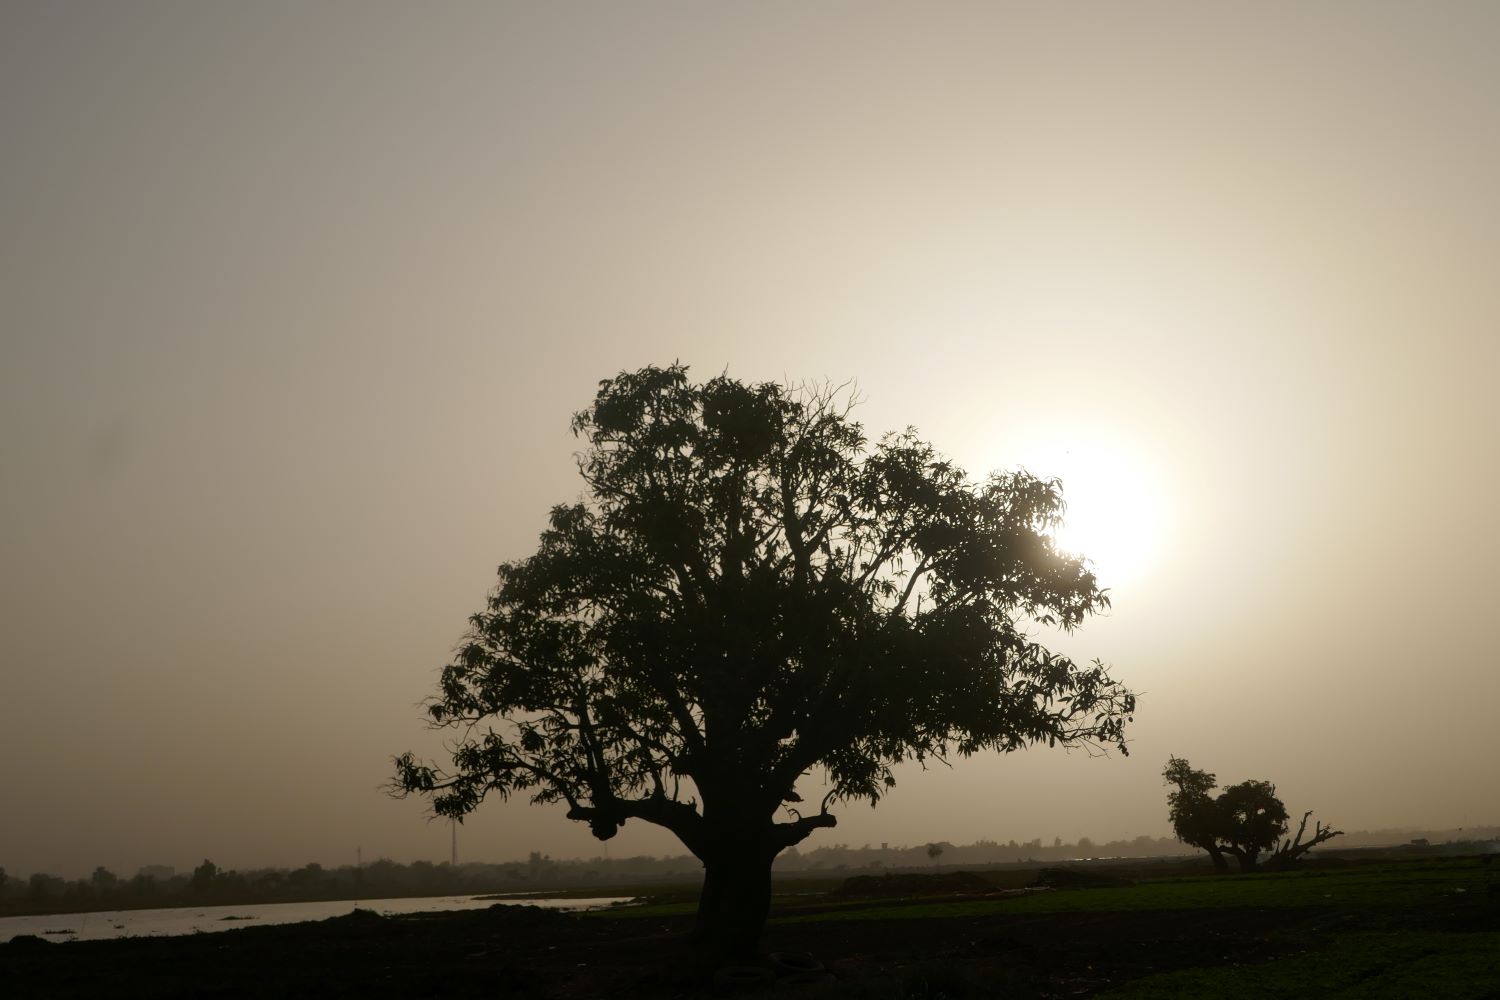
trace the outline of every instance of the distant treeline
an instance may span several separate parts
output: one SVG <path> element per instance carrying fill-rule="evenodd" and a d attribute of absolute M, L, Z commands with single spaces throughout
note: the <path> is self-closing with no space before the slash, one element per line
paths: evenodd
<path fill-rule="evenodd" d="M 223 870 L 208 859 L 188 873 L 151 865 L 126 878 L 99 866 L 89 877 L 72 881 L 40 872 L 21 878 L 0 868 L 0 916 L 154 907 L 385 898 L 474 893 L 552 892 L 635 887 L 656 883 L 693 882 L 701 876 L 701 865 L 693 856 L 561 859 L 533 852 L 525 862 L 452 864 L 421 861 L 405 864 L 386 859 L 328 869 L 314 862 L 297 869 Z M 913 845 L 829 845 L 806 851 L 791 848 L 776 859 L 777 872 L 859 872 L 960 867 L 1012 863 L 1049 863 L 1086 859 L 1172 857 L 1199 853 L 1174 839 L 1144 837 L 1096 843 L 1084 836 L 1076 842 L 1030 840 L 956 845 L 943 841 Z M 1413 851 L 1494 851 L 1500 826 L 1460 830 L 1399 830 L 1361 831 L 1345 836 L 1338 849 L 1405 845 Z"/>
<path fill-rule="evenodd" d="M 1166 857 L 1196 855 L 1200 851 L 1169 837 L 1138 836 L 1132 839 L 1096 842 L 1085 836 L 1072 843 L 1056 838 L 1045 844 L 1041 838 L 1019 843 L 1014 840 L 1002 843 L 986 839 L 960 847 L 944 841 L 913 846 L 865 845 L 856 849 L 846 844 L 824 846 L 803 853 L 792 847 L 778 857 L 774 868 L 781 872 L 823 870 L 943 867 L 1101 859 Z M 1340 848 L 1449 845 L 1463 845 L 1500 840 L 1500 826 L 1445 830 L 1394 829 L 1353 832 L 1340 839 Z"/>
<path fill-rule="evenodd" d="M 776 871 L 820 871 L 854 869 L 945 867 L 1011 863 L 1048 862 L 1090 858 L 1175 856 L 1195 853 L 1193 849 L 1173 839 L 1140 836 L 1133 839 L 1098 843 L 1085 836 L 1074 842 L 1064 842 L 1059 837 L 1045 843 L 1040 837 L 1024 842 L 983 840 L 967 845 L 955 845 L 947 841 L 897 846 L 868 844 L 858 847 L 842 844 L 824 846 L 803 852 L 794 847 L 782 853 L 775 862 Z"/>
<path fill-rule="evenodd" d="M 527 861 L 496 864 L 473 862 L 454 865 L 421 861 L 404 864 L 387 859 L 329 869 L 315 862 L 298 869 L 224 870 L 208 859 L 189 873 L 152 865 L 125 879 L 101 866 L 89 877 L 72 881 L 41 872 L 22 879 L 0 871 L 0 916 L 157 907 L 370 899 L 476 893 L 559 892 L 580 888 L 697 879 L 702 868 L 692 856 L 558 861 L 534 851 Z"/>

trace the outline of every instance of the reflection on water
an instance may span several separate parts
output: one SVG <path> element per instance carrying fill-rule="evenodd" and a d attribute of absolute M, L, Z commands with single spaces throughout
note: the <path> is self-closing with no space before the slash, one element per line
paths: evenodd
<path fill-rule="evenodd" d="M 157 936 L 226 931 L 241 927 L 299 922 L 345 915 L 357 907 L 388 915 L 489 908 L 497 904 L 494 899 L 465 895 L 390 899 L 326 901 L 225 906 L 146 909 L 0 918 L 0 942 L 25 934 L 41 936 L 50 941 L 98 940 L 137 936 Z M 569 910 L 590 909 L 627 901 L 625 897 L 581 899 L 534 898 L 519 904 Z"/>

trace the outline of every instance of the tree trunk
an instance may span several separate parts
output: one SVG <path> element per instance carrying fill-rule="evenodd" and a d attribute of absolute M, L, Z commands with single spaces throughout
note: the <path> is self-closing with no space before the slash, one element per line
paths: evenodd
<path fill-rule="evenodd" d="M 705 872 L 692 944 L 696 959 L 709 970 L 731 963 L 753 961 L 756 957 L 761 936 L 769 911 L 771 892 L 771 864 L 773 856 L 768 851 L 751 849 L 740 845 L 711 853 L 705 861 Z"/>
<path fill-rule="evenodd" d="M 1228 862 L 1221 850 L 1212 847 L 1207 849 L 1213 863 L 1216 873 L 1223 874 L 1229 874 L 1229 869 Z"/>

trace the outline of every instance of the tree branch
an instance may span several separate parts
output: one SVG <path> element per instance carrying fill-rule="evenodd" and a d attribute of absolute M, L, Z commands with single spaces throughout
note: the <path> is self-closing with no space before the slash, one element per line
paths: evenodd
<path fill-rule="evenodd" d="M 772 829 L 772 841 L 773 849 L 776 853 L 801 842 L 818 829 L 835 827 L 837 823 L 836 817 L 824 811 L 807 817 L 798 816 L 795 820 L 789 823 L 774 823 Z"/>

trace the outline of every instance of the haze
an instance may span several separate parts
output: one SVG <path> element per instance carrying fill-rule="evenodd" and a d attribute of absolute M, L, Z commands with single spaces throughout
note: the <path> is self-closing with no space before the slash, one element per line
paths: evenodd
<path fill-rule="evenodd" d="M 502 560 L 529 555 L 549 505 L 579 496 L 568 419 L 612 373 L 682 359 L 699 376 L 857 382 L 872 433 L 911 425 L 976 474 L 1019 465 L 1063 478 L 1081 547 L 1113 590 L 1114 608 L 1064 643 L 1144 692 L 1128 758 L 1039 750 L 906 772 L 881 808 L 847 807 L 819 844 L 1166 835 L 1162 764 L 1174 753 L 1229 780 L 1272 779 L 1287 804 L 1349 829 L 1499 823 L 1492 715 L 1500 697 L 1493 632 L 1500 308 L 1500 8 L 1491 3 L 781 4 L 11 3 L 0 5 L 0 508 L 2 864 L 13 873 L 214 861 L 225 867 L 447 857 L 449 827 L 382 793 L 394 752 L 440 752 L 419 708 Z M 558 809 L 495 801 L 460 830 L 460 858 L 596 855 L 605 849 Z M 682 852 L 667 834 L 632 824 L 608 848 L 615 855 Z"/>

